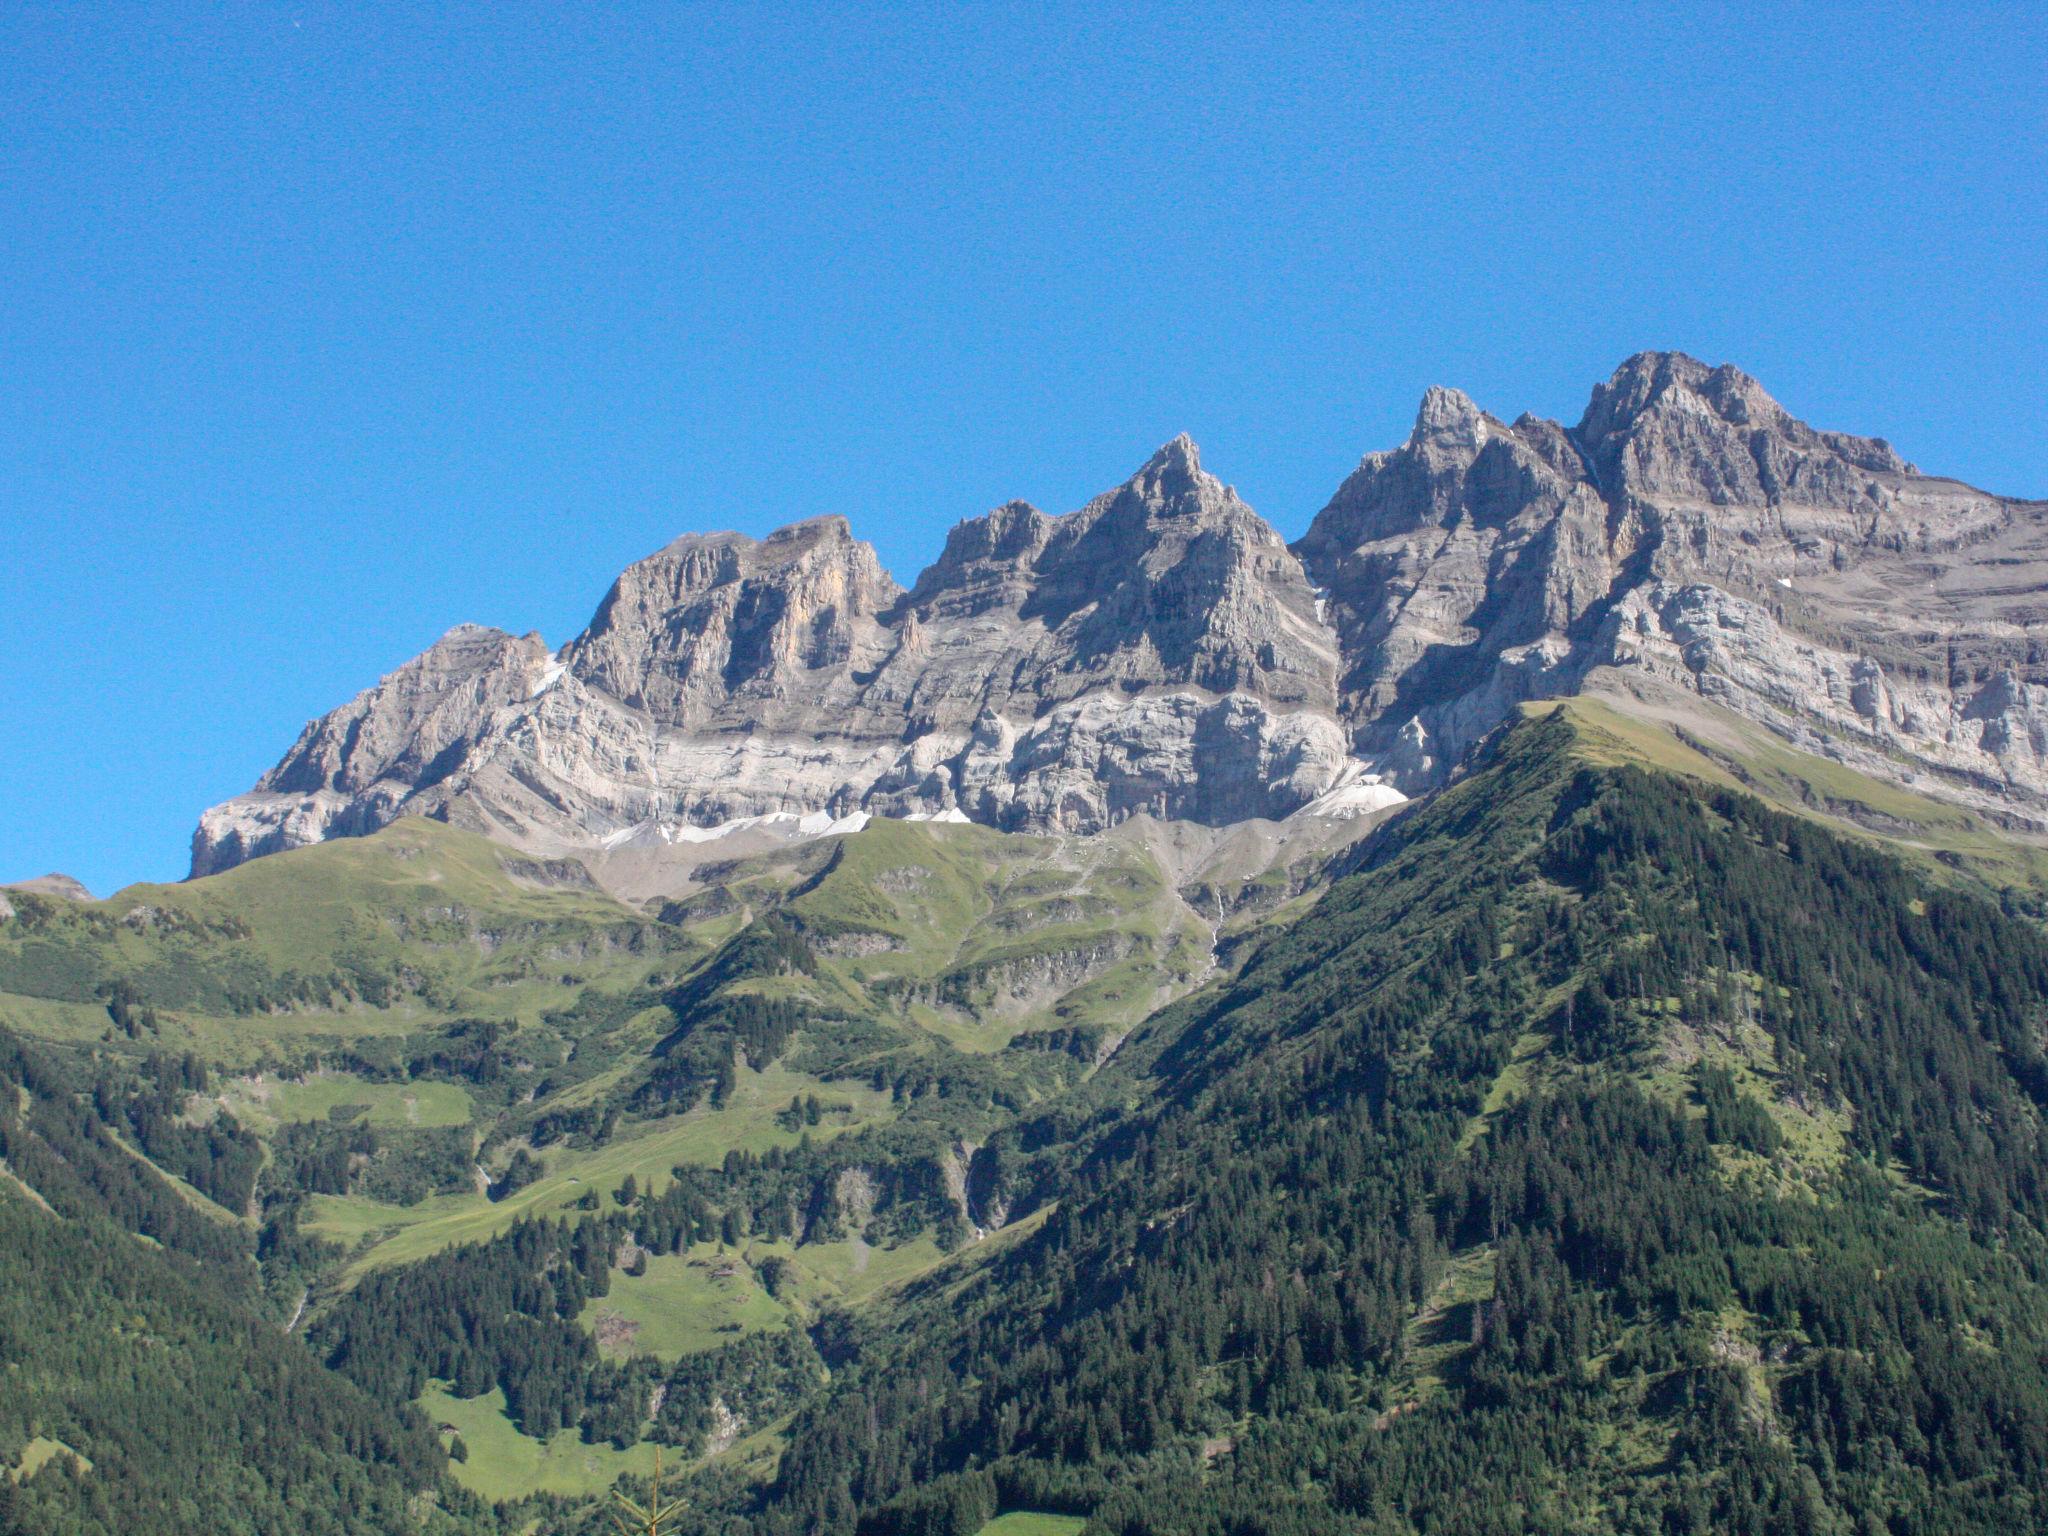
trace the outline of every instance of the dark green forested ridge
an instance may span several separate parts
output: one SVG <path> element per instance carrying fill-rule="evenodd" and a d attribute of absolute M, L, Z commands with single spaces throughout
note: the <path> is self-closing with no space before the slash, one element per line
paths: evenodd
<path fill-rule="evenodd" d="M 918 1522 L 967 1474 L 1084 1502 L 1115 1531 L 1963 1531 L 2040 1529 L 2048 1477 L 2048 1303 L 2044 1303 L 2043 1027 L 2048 943 L 1982 901 L 1931 889 L 1891 859 L 1742 798 L 1631 770 L 1589 771 L 1574 758 L 1570 723 L 1556 718 L 1511 732 L 1488 770 L 1382 834 L 1362 868 L 1222 992 L 1157 1018 L 1101 1080 L 1139 1103 L 1041 1159 L 1031 1199 L 1059 1202 L 1039 1234 L 986 1269 L 966 1296 L 932 1293 L 895 1337 L 875 1337 L 798 1424 L 760 1522 L 775 1530 Z"/>
<path fill-rule="evenodd" d="M 48 1452 L 30 1477 L 0 1476 L 0 1531 L 30 1536 L 113 1536 L 118 1533 L 459 1531 L 494 1528 L 495 1521 L 441 1481 L 441 1451 L 413 1416 L 394 1412 L 327 1371 L 255 1308 L 256 1261 L 246 1232 L 196 1208 L 114 1139 L 129 1106 L 104 1080 L 87 1092 L 47 1052 L 0 1034 L 0 1282 L 0 1467 L 22 1467 L 34 1446 Z"/>

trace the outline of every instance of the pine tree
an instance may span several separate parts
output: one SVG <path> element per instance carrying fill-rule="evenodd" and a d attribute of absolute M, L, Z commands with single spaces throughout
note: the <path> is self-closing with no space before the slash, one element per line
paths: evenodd
<path fill-rule="evenodd" d="M 654 1465 L 647 1502 L 643 1505 L 629 1498 L 622 1490 L 614 1489 L 612 1518 L 616 1529 L 623 1536 L 660 1536 L 664 1521 L 672 1521 L 679 1517 L 685 1506 L 681 1497 L 664 1501 L 662 1493 L 662 1474 L 660 1448 L 658 1444 L 654 1451 Z"/>

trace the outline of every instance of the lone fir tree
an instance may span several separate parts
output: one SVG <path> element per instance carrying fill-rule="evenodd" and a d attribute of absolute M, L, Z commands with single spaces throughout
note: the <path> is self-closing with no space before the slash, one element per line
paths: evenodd
<path fill-rule="evenodd" d="M 654 1454 L 654 1463 L 647 1503 L 643 1506 L 615 1488 L 612 1495 L 615 1506 L 612 1516 L 615 1527 L 623 1536 L 660 1536 L 663 1521 L 673 1519 L 683 1508 L 682 1498 L 663 1501 L 660 1449 L 657 1445 Z"/>

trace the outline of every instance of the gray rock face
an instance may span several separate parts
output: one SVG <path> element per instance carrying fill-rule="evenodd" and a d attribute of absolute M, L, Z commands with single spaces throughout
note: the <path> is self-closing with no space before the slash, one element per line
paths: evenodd
<path fill-rule="evenodd" d="M 193 839 L 192 875 L 216 872 L 256 856 L 335 837 L 372 832 L 405 810 L 438 811 L 459 790 L 467 770 L 504 715 L 539 689 L 550 658 L 538 634 L 517 638 L 497 630 L 464 624 L 348 704 L 309 724 L 286 756 L 247 794 L 206 812 Z"/>
<path fill-rule="evenodd" d="M 1431 389 L 1425 396 L 1409 440 L 1402 448 L 1366 457 L 1296 546 L 1313 581 L 1329 594 L 1328 611 L 1345 658 L 1341 705 L 1365 756 L 1408 785 L 1433 784 L 1518 701 L 1551 691 L 1553 677 L 1570 670 L 1599 619 L 1597 609 L 1636 550 L 1635 530 L 1610 528 L 1609 512 L 1569 437 L 1553 424 L 1525 418 L 1510 427 L 1483 413 L 1457 390 Z"/>
<path fill-rule="evenodd" d="M 1217 823 L 1288 814 L 1357 772 L 1336 709 L 1337 651 L 1298 560 L 1268 525 L 1201 467 L 1193 443 L 1170 442 L 1126 484 L 1063 517 L 1015 503 L 956 527 L 941 557 L 906 594 L 837 516 L 798 524 L 757 541 L 733 533 L 684 537 L 623 573 L 584 632 L 552 657 L 537 638 L 463 628 L 307 731 L 253 791 L 206 812 L 193 842 L 195 875 L 277 849 L 371 830 L 402 814 L 430 814 L 536 849 L 693 841 L 708 827 L 793 813 L 953 816 L 1011 828 L 1100 829 L 1138 812 Z"/>
<path fill-rule="evenodd" d="M 566 649 L 563 659 L 576 678 L 669 727 L 727 729 L 783 720 L 793 714 L 814 718 L 824 690 L 840 703 L 852 702 L 850 679 L 880 663 L 892 640 L 879 618 L 901 594 L 869 545 L 854 540 L 845 519 L 834 515 L 785 527 L 759 543 L 735 534 L 688 535 L 626 570 L 606 597 L 588 629 Z"/>
<path fill-rule="evenodd" d="M 1092 832 L 1140 814 L 1217 825 L 1377 803 L 1432 787 L 1520 702 L 1617 681 L 1708 700 L 1878 775 L 2048 822 L 2048 509 L 1919 474 L 1884 442 L 1815 430 L 1792 418 L 1748 376 L 1674 354 L 1640 354 L 1599 387 L 1576 428 L 1526 416 L 1505 424 L 1454 390 L 1430 389 L 1406 444 L 1365 458 L 1292 549 L 1176 438 L 1123 485 L 1063 517 L 1014 502 L 955 527 L 939 559 L 904 592 L 838 516 L 799 523 L 758 541 L 735 534 L 689 535 L 624 571 L 584 632 L 551 656 L 538 638 L 464 627 L 307 731 L 252 792 L 207 812 L 194 839 L 194 873 L 413 814 L 434 815 L 540 851 L 700 842 L 706 829 L 757 818 L 822 825 L 863 812 L 970 819 L 1006 828 Z"/>
<path fill-rule="evenodd" d="M 51 872 L 37 877 L 0 884 L 0 903 L 5 903 L 4 892 L 12 891 L 88 904 L 96 899 L 88 888 L 77 879 L 61 872 Z M 6 910 L 11 914 L 12 908 L 10 903 Z"/>
<path fill-rule="evenodd" d="M 1344 734 L 1335 717 L 1336 653 L 1298 560 L 1259 516 L 1201 467 L 1194 445 L 1183 436 L 1159 451 L 1130 482 L 1061 518 L 1015 503 L 955 528 L 943 553 L 889 618 L 901 642 L 870 683 L 864 702 L 916 750 L 881 786 L 870 808 L 894 812 L 950 805 L 992 825 L 1094 830 L 1137 812 L 1216 823 L 1287 813 L 1328 788 L 1345 764 Z"/>
<path fill-rule="evenodd" d="M 1518 701 L 1615 683 L 1656 685 L 1700 697 L 1874 775 L 2035 820 L 2048 820 L 2048 629 L 2048 504 L 2013 501 L 1919 473 L 1883 441 L 1815 430 L 1791 417 L 1749 376 L 1676 354 L 1641 354 L 1596 388 L 1583 420 L 1572 430 L 1526 416 L 1505 425 L 1453 391 L 1430 391 L 1407 445 L 1366 458 L 1295 547 L 1314 581 L 1328 590 L 1346 664 L 1341 705 L 1363 758 L 1410 791 L 1433 783 Z"/>

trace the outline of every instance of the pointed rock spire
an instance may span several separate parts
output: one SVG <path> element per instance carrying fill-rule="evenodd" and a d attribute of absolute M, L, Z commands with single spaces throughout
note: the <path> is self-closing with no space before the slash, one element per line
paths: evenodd
<path fill-rule="evenodd" d="M 1221 482 L 1203 471 L 1197 446 L 1191 437 L 1182 432 L 1157 450 L 1119 492 L 1132 492 L 1151 508 L 1189 511 L 1231 500 Z"/>
<path fill-rule="evenodd" d="M 1441 386 L 1430 386 L 1421 400 L 1409 441 L 1411 445 L 1435 447 L 1442 450 L 1474 452 L 1487 440 L 1486 416 L 1462 390 Z"/>
<path fill-rule="evenodd" d="M 1162 445 L 1148 460 L 1141 473 L 1175 473 L 1190 477 L 1202 474 L 1198 444 L 1184 431 Z"/>

